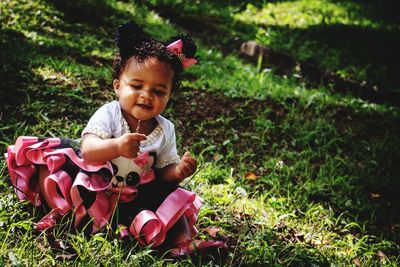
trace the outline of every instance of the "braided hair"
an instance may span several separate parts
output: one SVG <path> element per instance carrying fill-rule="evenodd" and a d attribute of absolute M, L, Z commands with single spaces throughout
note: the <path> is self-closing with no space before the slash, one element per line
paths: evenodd
<path fill-rule="evenodd" d="M 140 26 L 135 23 L 130 22 L 119 26 L 115 35 L 115 41 L 117 48 L 117 52 L 114 58 L 113 67 L 113 79 L 118 79 L 125 69 L 128 63 L 132 60 L 134 60 L 139 63 L 142 63 L 151 58 L 155 58 L 171 66 L 174 72 L 173 85 L 173 89 L 179 88 L 183 68 L 182 63 L 178 56 L 168 51 L 166 47 L 169 44 L 181 38 L 183 45 L 182 51 L 185 57 L 194 58 L 196 50 L 196 46 L 193 40 L 189 36 L 183 35 L 178 35 L 173 37 L 165 43 L 160 42 L 156 40 L 143 31 Z"/>

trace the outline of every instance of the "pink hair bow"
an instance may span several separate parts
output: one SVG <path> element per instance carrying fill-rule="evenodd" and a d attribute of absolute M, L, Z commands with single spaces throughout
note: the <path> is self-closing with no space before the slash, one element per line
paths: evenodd
<path fill-rule="evenodd" d="M 181 39 L 178 40 L 172 43 L 167 46 L 168 51 L 169 51 L 173 54 L 175 54 L 179 58 L 181 62 L 183 67 L 186 68 L 191 66 L 197 63 L 197 60 L 193 58 L 186 58 L 182 51 L 183 45 L 183 43 Z"/>

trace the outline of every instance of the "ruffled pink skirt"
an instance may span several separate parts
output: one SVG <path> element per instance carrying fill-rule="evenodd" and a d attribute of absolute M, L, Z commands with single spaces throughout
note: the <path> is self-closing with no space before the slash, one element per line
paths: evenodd
<path fill-rule="evenodd" d="M 104 228 L 107 224 L 111 224 L 111 219 L 121 203 L 121 193 L 125 192 L 122 187 L 120 192 L 112 187 L 111 180 L 114 172 L 110 162 L 97 165 L 89 164 L 79 157 L 79 150 L 75 148 L 69 140 L 58 138 L 43 138 L 23 136 L 18 138 L 15 144 L 8 147 L 5 156 L 12 184 L 19 199 L 28 200 L 36 207 L 44 205 L 51 208 L 50 212 L 41 219 L 36 225 L 37 230 L 41 231 L 55 226 L 60 218 L 64 216 L 71 216 L 75 229 L 89 228 L 91 233 L 95 233 Z M 131 235 L 136 238 L 141 245 L 152 245 L 156 247 L 162 244 L 165 240 L 167 233 L 176 222 L 184 215 L 187 219 L 192 236 L 198 234 L 195 225 L 202 200 L 192 192 L 178 187 L 158 202 L 162 204 L 151 210 L 140 207 L 141 202 L 133 200 L 122 205 L 136 205 L 137 212 L 131 217 L 132 221 L 127 225 L 120 225 L 120 237 Z M 130 189 L 140 196 L 140 183 L 137 188 Z M 39 179 L 44 179 L 40 184 Z M 158 196 L 156 191 L 154 197 Z"/>

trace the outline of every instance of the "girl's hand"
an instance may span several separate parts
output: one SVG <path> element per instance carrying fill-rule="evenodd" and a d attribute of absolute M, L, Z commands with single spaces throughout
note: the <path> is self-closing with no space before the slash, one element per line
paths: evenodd
<path fill-rule="evenodd" d="M 119 155 L 120 156 L 128 158 L 132 158 L 136 157 L 138 152 L 139 152 L 140 141 L 146 140 L 147 138 L 145 135 L 136 133 L 128 133 L 130 134 L 125 134 L 116 139 L 117 143 L 117 151 Z"/>
<path fill-rule="evenodd" d="M 197 161 L 194 157 L 193 158 L 189 152 L 185 152 L 179 164 L 176 166 L 175 171 L 176 176 L 180 179 L 178 180 L 182 180 L 191 175 L 196 171 L 197 167 Z"/>

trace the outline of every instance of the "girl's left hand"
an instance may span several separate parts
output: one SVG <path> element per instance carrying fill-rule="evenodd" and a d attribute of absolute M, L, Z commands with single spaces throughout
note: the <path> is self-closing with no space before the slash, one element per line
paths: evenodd
<path fill-rule="evenodd" d="M 180 180 L 182 180 L 191 175 L 196 171 L 197 167 L 197 161 L 189 152 L 185 152 L 185 153 L 180 161 L 180 162 L 176 167 L 175 169 L 176 175 Z"/>

